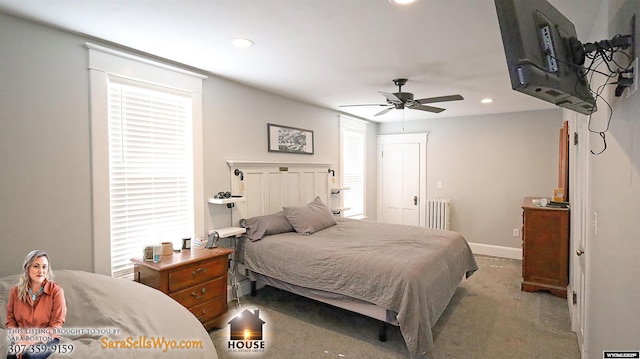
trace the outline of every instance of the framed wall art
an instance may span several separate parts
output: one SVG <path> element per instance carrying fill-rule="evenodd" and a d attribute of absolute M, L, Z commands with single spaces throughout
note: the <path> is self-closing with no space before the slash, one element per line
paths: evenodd
<path fill-rule="evenodd" d="M 279 152 L 299 154 L 305 154 L 314 155 L 314 135 L 313 131 L 309 130 L 286 126 L 272 124 L 268 123 L 268 152 Z"/>

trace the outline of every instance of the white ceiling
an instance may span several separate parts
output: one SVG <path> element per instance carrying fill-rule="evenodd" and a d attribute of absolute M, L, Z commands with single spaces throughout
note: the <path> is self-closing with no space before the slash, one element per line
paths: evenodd
<path fill-rule="evenodd" d="M 404 110 L 405 120 L 460 116 L 554 108 L 549 104 L 511 90 L 493 0 L 420 0 L 409 6 L 396 6 L 385 0 L 168 0 L 160 1 L 130 0 L 0 0 L 0 12 L 16 15 L 120 44 L 201 69 L 219 76 L 313 104 L 381 122 L 402 120 L 403 111 L 394 110 L 383 116 L 373 117 L 382 107 L 338 108 L 344 104 L 383 104 L 386 99 L 376 91 L 397 92 L 392 79 L 402 77 L 410 79 L 402 91 L 414 93 L 416 99 L 458 93 L 465 97 L 464 101 L 432 104 L 448 109 L 440 114 L 414 110 Z M 575 24 L 580 41 L 594 41 L 587 38 L 602 0 L 549 0 Z M 256 43 L 254 47 L 239 50 L 231 45 L 233 37 L 249 37 Z M 496 100 L 493 104 L 483 105 L 479 101 L 487 96 Z"/>

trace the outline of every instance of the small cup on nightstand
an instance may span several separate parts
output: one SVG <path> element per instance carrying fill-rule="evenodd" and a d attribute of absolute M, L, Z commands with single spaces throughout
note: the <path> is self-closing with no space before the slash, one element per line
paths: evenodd
<path fill-rule="evenodd" d="M 163 249 L 162 245 L 157 245 L 153 247 L 153 262 L 155 263 L 159 263 L 161 260 L 162 253 Z"/>

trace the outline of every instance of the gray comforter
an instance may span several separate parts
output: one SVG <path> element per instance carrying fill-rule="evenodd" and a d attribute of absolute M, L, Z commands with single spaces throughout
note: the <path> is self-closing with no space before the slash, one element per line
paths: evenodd
<path fill-rule="evenodd" d="M 300 286 L 338 293 L 366 301 L 398 313 L 397 319 L 411 357 L 418 357 L 428 353 L 433 345 L 432 327 L 445 309 L 464 275 L 469 276 L 478 268 L 470 248 L 463 237 L 455 232 L 400 225 L 343 219 L 339 219 L 338 224 L 305 237 L 294 232 L 268 236 L 256 242 L 246 241 L 243 260 L 249 269 L 258 273 Z"/>

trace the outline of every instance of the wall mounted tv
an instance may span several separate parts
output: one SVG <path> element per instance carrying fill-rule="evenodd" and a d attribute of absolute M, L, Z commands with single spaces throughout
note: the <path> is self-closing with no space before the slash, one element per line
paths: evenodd
<path fill-rule="evenodd" d="M 575 26 L 553 6 L 545 0 L 495 0 L 500 29 L 512 87 L 515 90 L 583 114 L 591 114 L 597 110 L 583 67 L 584 55 L 581 43 L 577 40 Z"/>

